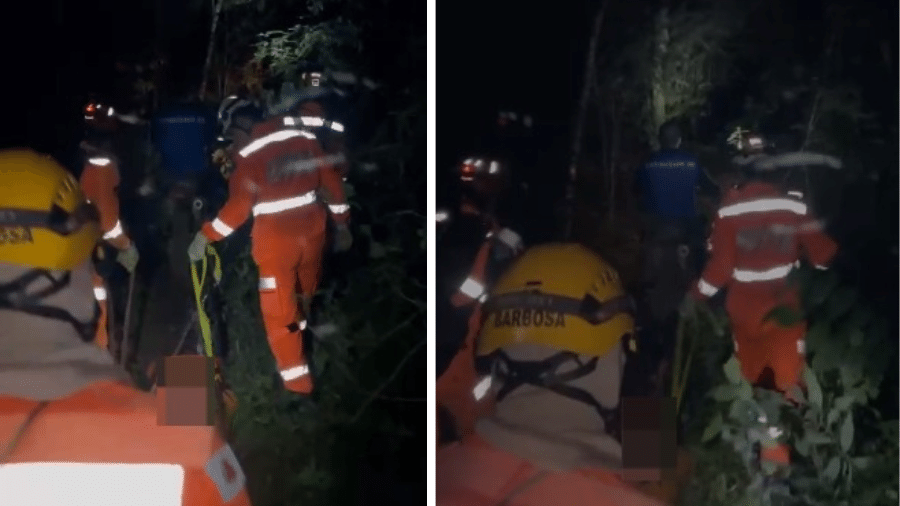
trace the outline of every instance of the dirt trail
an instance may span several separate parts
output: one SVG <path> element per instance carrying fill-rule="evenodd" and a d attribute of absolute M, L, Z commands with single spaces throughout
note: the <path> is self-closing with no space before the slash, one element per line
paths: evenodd
<path fill-rule="evenodd" d="M 138 362 L 142 370 L 146 371 L 151 362 L 163 355 L 171 355 L 181 339 L 194 312 L 195 304 L 189 264 L 186 253 L 189 244 L 192 238 L 187 221 L 184 217 L 174 220 L 171 238 L 166 249 L 168 260 L 159 267 L 147 289 L 147 301 L 143 308 L 142 326 L 136 333 Z M 190 352 L 195 345 L 196 331 L 193 326 L 181 353 Z"/>

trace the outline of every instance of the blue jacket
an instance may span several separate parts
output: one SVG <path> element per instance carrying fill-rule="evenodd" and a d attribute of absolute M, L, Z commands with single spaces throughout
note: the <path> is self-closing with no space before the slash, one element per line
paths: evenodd
<path fill-rule="evenodd" d="M 693 218 L 697 216 L 696 193 L 699 186 L 702 191 L 714 194 L 719 190 L 701 168 L 696 158 L 688 152 L 677 149 L 664 149 L 657 152 L 639 169 L 636 182 L 640 190 L 643 210 L 664 219 L 674 219 Z"/>
<path fill-rule="evenodd" d="M 199 175 L 211 169 L 209 158 L 210 147 L 215 138 L 217 128 L 215 113 L 201 105 L 178 104 L 161 109 L 154 117 L 152 123 L 152 132 L 153 142 L 162 159 L 162 171 L 171 177 L 177 179 Z"/>

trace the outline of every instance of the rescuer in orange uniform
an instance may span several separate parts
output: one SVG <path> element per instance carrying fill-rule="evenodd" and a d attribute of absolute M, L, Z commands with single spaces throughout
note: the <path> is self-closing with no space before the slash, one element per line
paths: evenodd
<path fill-rule="evenodd" d="M 798 309 L 800 304 L 798 290 L 787 283 L 787 276 L 804 258 L 820 269 L 827 269 L 838 249 L 837 245 L 825 232 L 806 202 L 794 192 L 789 192 L 779 184 L 784 176 L 762 161 L 737 177 L 724 196 L 713 225 L 708 245 L 710 258 L 702 274 L 683 304 L 682 315 L 693 313 L 697 301 L 706 299 L 727 288 L 726 308 L 731 322 L 736 355 L 741 364 L 743 374 L 751 384 L 759 385 L 762 372 L 768 367 L 773 371 L 775 389 L 791 398 L 791 389 L 799 386 L 804 363 L 804 341 L 807 327 L 804 321 L 783 328 L 775 319 L 765 319 L 773 309 L 782 305 Z M 789 454 L 785 445 L 763 450 L 761 458 L 778 463 L 787 463 Z M 748 135 L 739 142 L 745 153 L 761 150 L 764 143 L 758 135 Z"/>
<path fill-rule="evenodd" d="M 349 208 L 345 198 L 341 178 L 320 147 L 314 135 L 300 125 L 295 116 L 275 115 L 253 127 L 251 142 L 238 152 L 234 171 L 229 179 L 229 198 L 214 221 L 205 224 L 188 249 L 192 262 L 201 259 L 209 242 L 221 240 L 229 235 L 253 213 L 252 253 L 259 270 L 260 303 L 268 341 L 286 389 L 299 394 L 312 394 L 313 381 L 302 344 L 301 332 L 306 329 L 311 302 L 319 281 L 323 251 L 326 243 L 326 226 L 329 212 L 337 223 L 336 250 L 344 251 L 352 245 L 352 236 L 348 228 Z M 299 311 L 295 289 L 298 282 L 303 310 Z M 328 203 L 327 210 L 319 201 L 320 195 Z M 289 113 L 297 112 L 288 106 Z"/>
<path fill-rule="evenodd" d="M 234 453 L 214 426 L 160 426 L 154 397 L 130 385 L 127 373 L 114 363 L 110 355 L 92 344 L 99 312 L 96 302 L 90 297 L 92 272 L 91 255 L 101 235 L 96 208 L 88 204 L 74 177 L 52 159 L 29 150 L 0 151 L 0 282 L 0 407 L 0 438 L 4 443 L 0 459 L 0 487 L 8 501 L 24 504 L 70 504 L 73 497 L 95 504 L 134 504 L 138 497 L 152 504 L 179 506 L 250 506 L 244 475 Z"/>
<path fill-rule="evenodd" d="M 541 506 L 572 504 L 600 506 L 663 506 L 662 502 L 643 494 L 623 479 L 622 446 L 613 435 L 627 343 L 634 336 L 634 322 L 628 308 L 633 308 L 615 271 L 599 257 L 578 244 L 546 244 L 527 249 L 496 284 L 484 306 L 486 317 L 476 345 L 480 370 L 487 374 L 478 393 L 496 398 L 496 410 L 491 416 L 478 420 L 473 435 L 437 450 L 436 504 L 440 506 L 469 506 L 495 504 Z"/>
<path fill-rule="evenodd" d="M 107 110 L 91 101 L 84 109 L 87 135 L 81 146 L 86 159 L 80 179 L 81 188 L 88 201 L 98 209 L 103 234 L 102 239 L 118 250 L 117 261 L 130 272 L 134 272 L 139 259 L 138 250 L 125 232 L 119 216 L 119 199 L 117 194 L 120 178 L 116 157 L 112 153 L 109 133 L 114 129 L 113 122 L 114 116 L 98 113 Z M 95 341 L 100 347 L 106 349 L 109 345 L 108 328 L 107 324 L 109 307 L 107 290 L 103 278 L 95 272 L 94 277 L 94 294 L 100 306 L 101 314 Z"/>
<path fill-rule="evenodd" d="M 454 421 L 454 431 L 457 436 L 465 436 L 473 432 L 476 419 L 490 412 L 492 405 L 489 399 L 473 394 L 479 390 L 474 360 L 474 343 L 482 321 L 481 306 L 490 288 L 505 268 L 523 249 L 521 237 L 511 229 L 502 226 L 487 200 L 500 198 L 508 173 L 508 168 L 498 160 L 478 159 L 471 158 L 464 161 L 459 168 L 459 177 L 470 198 L 464 198 L 460 206 L 460 214 L 476 218 L 487 231 L 477 248 L 477 252 L 464 279 L 453 279 L 456 283 L 449 302 L 458 317 L 467 318 L 464 340 L 448 367 L 438 378 L 436 394 L 440 408 L 447 410 Z M 459 332 L 458 326 L 449 326 L 452 332 Z M 459 337 L 449 336 L 458 342 Z"/>

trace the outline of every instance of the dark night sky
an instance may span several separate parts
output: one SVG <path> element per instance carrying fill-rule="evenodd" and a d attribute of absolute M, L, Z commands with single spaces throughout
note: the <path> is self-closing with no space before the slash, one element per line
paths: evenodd
<path fill-rule="evenodd" d="M 111 93 L 115 76 L 114 63 L 119 58 L 153 48 L 154 40 L 154 14 L 149 1 L 86 0 L 77 3 L 64 2 L 65 8 L 59 9 L 60 0 L 17 3 L 16 17 L 8 16 L 0 27 L 4 66 L 7 73 L 2 83 L 6 104 L 7 120 L 0 129 L 0 147 L 25 145 L 59 156 L 71 151 L 79 126 L 80 110 L 87 92 Z M 182 46 L 178 54 L 188 60 L 202 58 L 208 22 L 192 22 L 185 17 L 184 1 L 175 1 L 167 12 L 168 28 Z M 180 34 L 193 32 L 196 40 L 184 40 Z"/>
<path fill-rule="evenodd" d="M 598 2 L 575 0 L 549 4 L 502 0 L 491 2 L 461 0 L 456 2 L 443 4 L 437 9 L 437 143 L 439 166 L 458 157 L 479 133 L 478 126 L 491 125 L 498 109 L 530 111 L 538 122 L 547 122 L 568 126 L 580 88 L 588 35 Z"/>

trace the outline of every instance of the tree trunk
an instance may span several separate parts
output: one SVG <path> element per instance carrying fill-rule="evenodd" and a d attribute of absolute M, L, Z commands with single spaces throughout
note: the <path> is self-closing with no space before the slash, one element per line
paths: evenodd
<path fill-rule="evenodd" d="M 214 0 L 213 9 L 213 13 L 211 31 L 209 37 L 207 52 L 199 95 L 201 100 L 205 99 L 208 77 L 212 60 L 213 50 L 215 45 L 216 31 L 224 0 Z"/>
<path fill-rule="evenodd" d="M 574 193 L 577 174 L 577 165 L 581 149 L 581 139 L 590 96 L 590 91 L 594 81 L 596 62 L 596 53 L 600 32 L 605 15 L 606 8 L 611 0 L 604 0 L 595 20 L 589 46 L 585 69 L 585 74 L 575 128 L 573 133 L 570 162 L 566 195 L 567 203 L 567 213 L 564 237 L 567 239 L 571 237 L 574 214 Z"/>
<path fill-rule="evenodd" d="M 621 142 L 621 111 L 616 100 L 617 96 L 611 99 L 611 135 L 612 139 L 608 148 L 609 154 L 608 158 L 609 168 L 609 193 L 608 197 L 610 203 L 608 215 L 608 220 L 611 224 L 614 222 L 616 207 L 616 191 L 619 173 L 618 168 L 620 144 Z"/>
<path fill-rule="evenodd" d="M 651 92 L 651 115 L 648 134 L 652 146 L 658 147 L 656 132 L 666 119 L 667 107 L 664 89 L 664 79 L 666 78 L 664 68 L 666 56 L 668 49 L 670 36 L 669 29 L 669 12 L 667 7 L 663 7 L 658 13 L 655 22 L 655 34 Z"/>

